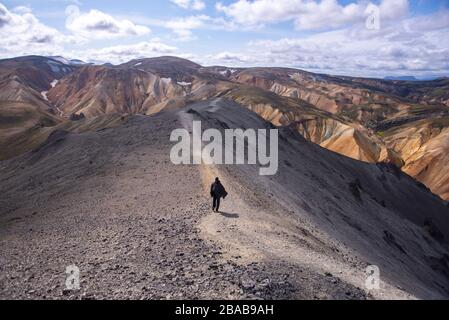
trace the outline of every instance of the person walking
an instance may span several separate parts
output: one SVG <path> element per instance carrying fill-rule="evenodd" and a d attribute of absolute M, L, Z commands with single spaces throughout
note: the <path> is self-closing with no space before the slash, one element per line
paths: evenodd
<path fill-rule="evenodd" d="M 214 182 L 211 186 L 210 194 L 213 199 L 213 211 L 218 212 L 219 212 L 220 204 L 220 200 L 221 198 L 225 199 L 228 194 L 225 189 L 223 185 L 221 183 L 218 177 L 217 177 Z"/>

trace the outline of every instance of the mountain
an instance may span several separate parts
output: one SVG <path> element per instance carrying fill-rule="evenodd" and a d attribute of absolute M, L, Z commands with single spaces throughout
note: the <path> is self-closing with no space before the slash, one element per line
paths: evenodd
<path fill-rule="evenodd" d="M 55 82 L 73 71 L 72 67 L 52 59 L 38 56 L 28 56 L 16 58 L 0 60 L 0 101 L 11 101 L 26 102 L 43 107 L 48 104 L 44 93 L 50 89 Z"/>
<path fill-rule="evenodd" d="M 0 78 L 2 81 L 16 81 L 33 89 L 39 92 L 50 89 L 51 88 L 51 84 L 55 79 L 57 80 L 72 72 L 74 68 L 59 61 L 49 58 L 37 56 L 26 56 L 23 57 L 0 60 Z"/>
<path fill-rule="evenodd" d="M 275 176 L 258 176 L 258 166 L 249 165 L 191 166 L 175 165 L 167 158 L 173 144 L 168 140 L 173 129 L 191 128 L 192 120 L 201 120 L 203 128 L 241 128 L 270 129 L 274 126 L 247 108 L 227 98 L 214 98 L 148 116 L 135 115 L 128 117 L 112 128 L 78 133 L 57 129 L 38 149 L 0 163 L 0 225 L 2 268 L 8 271 L 0 273 L 0 298 L 100 299 L 436 299 L 443 299 L 449 296 L 448 236 L 449 229 L 448 207 L 427 189 L 392 165 L 363 163 L 334 153 L 307 141 L 293 128 L 281 127 L 279 142 L 279 170 Z M 211 213 L 208 195 L 210 184 L 216 176 L 220 177 L 230 195 L 222 203 L 222 213 Z M 65 291 L 60 276 L 73 263 L 81 269 L 82 286 L 80 291 Z M 381 290 L 367 290 L 365 286 L 367 265 L 377 265 L 381 271 Z M 104 115 L 78 121 L 82 123 L 109 116 Z"/>
<path fill-rule="evenodd" d="M 225 83 L 223 78 L 208 72 L 199 72 L 201 66 L 187 60 L 173 57 L 154 58 L 135 60 L 119 66 L 88 66 L 80 67 L 63 79 L 47 93 L 48 98 L 54 106 L 61 110 L 65 115 L 82 113 L 89 117 L 112 113 L 137 114 L 151 114 L 166 108 L 175 108 L 184 106 L 189 99 L 199 100 L 213 96 L 229 88 L 229 83 Z"/>
<path fill-rule="evenodd" d="M 4 160 L 33 149 L 45 141 L 45 138 L 36 140 L 35 133 L 52 128 L 62 122 L 58 117 L 42 108 L 36 107 L 36 105 L 19 101 L 15 102 L 0 101 L 0 160 Z"/>
<path fill-rule="evenodd" d="M 251 68 L 236 73 L 231 77 L 234 81 L 275 93 L 278 96 L 292 98 L 298 101 L 306 102 L 333 115 L 332 120 L 315 117 L 311 119 L 294 119 L 283 123 L 289 125 L 293 122 L 303 136 L 326 148 L 358 160 L 374 163 L 382 161 L 393 163 L 421 181 L 445 199 L 449 199 L 444 171 L 437 173 L 424 170 L 426 166 L 422 167 L 423 159 L 422 144 L 432 142 L 432 152 L 425 152 L 426 162 L 444 170 L 448 161 L 440 154 L 447 154 L 449 150 L 442 130 L 448 126 L 444 119 L 449 115 L 444 96 L 438 92 L 445 93 L 446 79 L 435 80 L 428 82 L 395 82 L 372 79 L 365 79 L 312 74 L 302 71 L 280 68 Z M 398 143 L 397 139 L 403 139 L 404 135 L 410 138 L 417 137 L 408 135 L 414 130 L 417 121 L 422 121 L 426 119 L 432 123 L 436 119 L 440 131 L 434 129 L 431 136 L 419 143 L 409 144 Z M 417 169 L 417 159 L 409 157 L 406 154 L 421 154 L 420 169 Z M 258 114 L 271 121 L 270 116 L 264 116 L 269 108 L 265 105 Z M 250 107 L 255 104 L 254 103 L 235 99 Z M 293 113 L 298 108 L 290 106 L 288 110 Z M 438 99 L 429 99 L 429 97 L 438 95 Z M 289 106 L 285 101 L 278 105 Z M 283 113 L 283 120 L 290 118 Z"/>
<path fill-rule="evenodd" d="M 418 81 L 418 79 L 416 77 L 412 76 L 388 76 L 383 79 L 388 80 L 393 80 L 410 81 Z"/>
<path fill-rule="evenodd" d="M 399 166 L 403 165 L 402 159 L 391 149 L 387 148 L 385 144 L 375 135 L 371 133 L 362 126 L 356 124 L 338 115 L 315 108 L 312 104 L 298 98 L 284 97 L 271 92 L 254 87 L 240 87 L 228 92 L 223 96 L 240 103 L 261 116 L 266 120 L 277 126 L 288 126 L 294 128 L 306 138 L 311 141 L 333 151 L 344 154 L 355 159 L 371 162 L 390 162 Z"/>
<path fill-rule="evenodd" d="M 57 85 L 49 91 L 47 96 L 54 106 L 58 108 L 65 114 L 82 113 L 89 117 L 103 114 L 114 113 L 135 114 L 147 112 L 151 108 L 167 100 L 171 97 L 181 96 L 185 94 L 182 87 L 153 73 L 132 68 L 118 68 L 103 66 L 86 66 L 80 68 L 60 81 Z"/>
<path fill-rule="evenodd" d="M 285 68 L 231 68 L 224 66 L 205 67 L 185 59 L 174 57 L 163 57 L 134 60 L 120 65 L 69 65 L 67 60 L 32 56 L 0 61 L 1 88 L 0 101 L 4 104 L 20 102 L 28 105 L 27 110 L 36 111 L 35 120 L 42 114 L 49 114 L 52 125 L 65 121 L 73 115 L 78 118 L 81 113 L 88 118 L 111 114 L 131 115 L 136 114 L 150 115 L 166 110 L 178 110 L 193 102 L 197 102 L 216 97 L 223 97 L 237 102 L 277 126 L 293 128 L 305 138 L 325 148 L 357 160 L 372 163 L 384 162 L 393 164 L 419 180 L 444 199 L 449 199 L 445 175 L 447 162 L 444 156 L 449 150 L 445 137 L 447 125 L 444 119 L 449 116 L 448 101 L 449 84 L 447 77 L 430 81 L 407 81 L 374 79 L 316 74 L 300 70 Z M 1 158 L 8 158 L 28 149 L 13 148 L 5 151 Z"/>
<path fill-rule="evenodd" d="M 48 90 L 60 79 L 73 71 L 72 67 L 50 58 L 35 56 L 28 56 L 16 58 L 0 60 L 0 150 L 0 160 L 25 152 L 45 141 L 45 139 L 35 139 L 36 132 L 53 127 L 63 121 L 56 110 L 51 106 L 46 95 Z"/>
<path fill-rule="evenodd" d="M 449 96 L 448 92 L 449 86 L 449 78 L 440 78 L 429 81 L 390 81 L 375 79 L 354 78 L 344 77 L 344 79 L 349 80 L 353 83 L 366 85 L 374 90 L 378 90 L 387 94 L 393 95 L 406 100 L 411 103 L 415 104 L 432 105 L 442 105 L 449 106 Z"/>
<path fill-rule="evenodd" d="M 174 57 L 167 56 L 165 57 L 161 57 L 141 59 L 133 60 L 118 66 L 127 69 L 129 68 L 147 71 L 158 75 L 162 78 L 168 78 L 176 82 L 190 82 L 193 80 L 193 76 L 197 73 L 201 66 L 195 63 L 185 59 Z"/>
<path fill-rule="evenodd" d="M 384 132 L 384 141 L 400 154 L 405 163 L 403 171 L 419 180 L 432 189 L 432 191 L 439 195 L 444 199 L 449 199 L 449 160 L 448 156 L 449 126 L 449 113 L 444 116 L 419 120 L 403 125 L 393 127 Z"/>
<path fill-rule="evenodd" d="M 47 58 L 49 58 L 60 62 L 66 65 L 75 66 L 85 65 L 89 63 L 87 63 L 81 60 L 77 59 L 67 59 L 61 56 L 51 56 Z"/>
<path fill-rule="evenodd" d="M 386 95 L 381 92 L 373 90 L 361 83 L 357 83 L 347 80 L 346 78 L 315 74 L 310 73 L 299 70 L 282 68 L 251 68 L 234 74 L 232 79 L 239 83 L 256 86 L 273 92 L 279 95 L 302 99 L 310 103 L 320 109 L 336 114 L 340 114 L 349 118 L 360 121 L 366 124 L 372 121 L 378 121 L 394 114 L 402 110 L 407 107 L 399 99 Z"/>

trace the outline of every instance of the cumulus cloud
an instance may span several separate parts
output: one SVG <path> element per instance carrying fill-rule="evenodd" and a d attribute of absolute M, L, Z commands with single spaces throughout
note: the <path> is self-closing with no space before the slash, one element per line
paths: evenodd
<path fill-rule="evenodd" d="M 223 16 L 210 16 L 202 14 L 158 20 L 148 18 L 140 21 L 132 18 L 112 16 L 97 10 L 82 12 L 76 6 L 68 6 L 67 31 L 61 31 L 47 26 L 37 19 L 29 7 L 17 7 L 9 9 L 0 3 L 0 57 L 35 54 L 44 55 L 63 55 L 88 61 L 119 63 L 137 58 L 166 55 L 190 56 L 156 38 L 146 41 L 136 40 L 137 44 L 117 45 L 117 41 L 108 41 L 107 47 L 94 49 L 90 40 L 126 37 L 146 35 L 150 32 L 146 25 L 169 29 L 175 34 L 170 40 L 196 40 L 195 30 L 237 31 L 258 28 L 256 35 L 263 31 L 262 26 L 287 21 L 296 29 L 314 31 L 268 41 L 265 33 L 263 41 L 253 41 L 234 52 L 230 50 L 208 54 L 197 52 L 191 56 L 195 61 L 206 65 L 219 64 L 231 66 L 284 66 L 334 74 L 369 76 L 400 75 L 449 75 L 449 11 L 444 9 L 426 16 L 410 15 L 407 0 L 376 0 L 380 13 L 381 24 L 379 30 L 369 30 L 365 25 L 367 10 L 372 3 L 367 0 L 344 2 L 333 0 L 270 0 L 232 0 L 222 4 L 217 4 L 217 9 Z M 193 1 L 179 1 L 180 6 L 191 10 Z"/>
<path fill-rule="evenodd" d="M 64 34 L 43 24 L 35 17 L 30 9 L 25 7 L 17 7 L 10 10 L 0 3 L 0 57 L 9 57 L 34 54 L 39 55 L 62 55 L 87 61 L 103 63 L 107 62 L 118 63 L 137 58 L 165 55 L 177 53 L 177 48 L 163 43 L 157 38 L 128 45 L 119 45 L 96 49 L 90 48 L 86 49 L 84 45 L 89 44 L 89 39 L 94 39 L 98 37 L 109 38 L 111 33 L 115 36 L 122 35 L 134 35 L 147 34 L 149 29 L 138 26 L 125 20 L 117 20 L 110 16 L 94 10 L 84 14 L 78 11 L 78 7 L 69 6 L 67 10 L 69 17 L 69 24 L 72 28 L 73 34 Z M 70 51 L 66 50 L 68 44 L 77 45 Z M 90 35 L 84 34 L 89 30 Z"/>
<path fill-rule="evenodd" d="M 52 54 L 61 50 L 63 44 L 74 40 L 70 37 L 66 37 L 57 30 L 49 27 L 41 23 L 31 12 L 24 7 L 16 8 L 10 11 L 4 5 L 0 3 L 0 56 L 39 54 Z"/>
<path fill-rule="evenodd" d="M 200 16 L 194 16 L 182 18 L 176 18 L 163 23 L 163 26 L 170 29 L 178 36 L 178 40 L 186 41 L 190 40 L 195 39 L 192 33 L 193 29 L 203 28 L 206 20 L 208 20 L 208 16 L 202 15 Z"/>
<path fill-rule="evenodd" d="M 225 51 L 226 52 L 221 52 L 215 55 L 208 55 L 207 58 L 212 60 L 219 61 L 221 65 L 222 64 L 233 64 L 243 65 L 249 62 L 252 59 L 244 54 Z"/>
<path fill-rule="evenodd" d="M 83 37 L 87 39 L 96 39 L 115 38 L 129 36 L 140 36 L 150 33 L 150 29 L 145 26 L 135 24 L 128 20 L 119 20 L 109 15 L 98 10 L 93 9 L 88 12 L 81 12 L 77 6 L 72 5 L 67 7 L 66 12 L 67 16 L 66 25 L 67 29 L 73 32 L 75 35 Z"/>
<path fill-rule="evenodd" d="M 15 13 L 21 14 L 32 13 L 32 12 L 31 8 L 30 8 L 26 6 L 18 6 L 14 8 L 11 11 Z"/>
<path fill-rule="evenodd" d="M 253 26 L 277 23 L 285 21 L 292 21 L 297 29 L 302 30 L 313 30 L 328 29 L 346 26 L 350 24 L 363 22 L 368 17 L 367 8 L 375 4 L 365 1 L 361 1 L 342 5 L 336 0 L 322 0 L 318 1 L 304 0 L 257 0 L 253 1 L 243 0 L 238 0 L 229 5 L 225 5 L 219 2 L 216 5 L 217 11 L 221 12 L 241 25 L 249 25 Z M 408 0 L 382 0 L 379 6 L 381 19 L 386 20 L 396 19 L 408 13 Z"/>
<path fill-rule="evenodd" d="M 201 10 L 205 9 L 206 6 L 204 0 L 171 0 L 171 2 L 172 2 L 179 6 L 185 9 Z"/>
<path fill-rule="evenodd" d="M 422 32 L 427 31 L 438 30 L 442 29 L 449 28 L 449 10 L 444 9 L 434 14 L 430 18 L 427 16 L 416 17 L 415 19 L 411 19 L 406 21 L 408 29 Z"/>
<path fill-rule="evenodd" d="M 11 15 L 5 6 L 0 3 L 0 27 L 2 27 L 9 23 L 11 19 Z"/>
<path fill-rule="evenodd" d="M 86 51 L 77 52 L 72 52 L 71 56 L 83 59 L 82 60 L 99 63 L 104 63 L 108 62 L 116 64 L 126 62 L 135 59 L 165 55 L 169 54 L 173 54 L 177 51 L 177 47 L 170 46 L 162 43 L 159 39 L 155 38 L 150 41 L 146 41 L 135 44 L 127 45 L 120 45 L 107 47 L 99 49 L 90 49 Z"/>
<path fill-rule="evenodd" d="M 348 28 L 318 33 L 298 38 L 286 38 L 275 40 L 254 41 L 249 44 L 246 50 L 238 52 L 224 52 L 208 57 L 208 64 L 222 64 L 231 63 L 235 66 L 284 66 L 334 74 L 356 75 L 363 76 L 407 75 L 448 75 L 449 69 L 449 11 L 441 11 L 431 15 L 404 19 L 382 27 L 377 33 L 363 28 Z"/>
<path fill-rule="evenodd" d="M 209 16 L 205 15 L 195 15 L 197 16 L 192 16 L 180 18 L 175 18 L 167 21 L 163 23 L 163 27 L 171 29 L 174 33 L 178 35 L 178 40 L 186 41 L 196 39 L 196 38 L 193 34 L 192 30 L 198 29 L 219 30 L 233 30 L 234 26 L 230 23 L 221 18 L 213 18 Z"/>
<path fill-rule="evenodd" d="M 166 21 L 156 20 L 151 21 L 152 25 L 169 29 L 178 36 L 173 40 L 184 41 L 188 41 L 193 40 L 198 38 L 193 34 L 193 30 L 203 29 L 210 30 L 228 30 L 226 31 L 236 30 L 236 25 L 220 17 L 212 17 L 205 15 L 194 15 L 185 17 L 173 18 Z"/>

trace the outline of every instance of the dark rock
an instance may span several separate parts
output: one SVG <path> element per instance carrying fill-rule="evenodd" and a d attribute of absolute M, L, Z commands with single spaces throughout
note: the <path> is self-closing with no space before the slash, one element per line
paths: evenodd
<path fill-rule="evenodd" d="M 62 293 L 64 296 L 68 296 L 72 294 L 73 291 L 68 289 L 63 289 Z"/>
<path fill-rule="evenodd" d="M 78 121 L 84 119 L 85 119 L 85 115 L 83 113 L 77 114 L 74 113 L 70 115 L 69 118 L 70 121 Z"/>
<path fill-rule="evenodd" d="M 444 236 L 441 231 L 437 228 L 434 222 L 429 218 L 427 218 L 424 222 L 424 229 L 436 240 L 440 242 L 441 242 L 444 240 Z"/>
<path fill-rule="evenodd" d="M 361 184 L 358 178 L 354 181 L 349 183 L 349 188 L 351 192 L 356 199 L 356 200 L 360 202 L 362 201 L 361 194 L 360 190 L 362 189 Z"/>
<path fill-rule="evenodd" d="M 390 232 L 386 230 L 383 230 L 384 234 L 383 238 L 385 242 L 391 246 L 395 247 L 401 251 L 402 253 L 406 254 L 406 252 L 400 244 L 398 244 L 393 234 Z"/>

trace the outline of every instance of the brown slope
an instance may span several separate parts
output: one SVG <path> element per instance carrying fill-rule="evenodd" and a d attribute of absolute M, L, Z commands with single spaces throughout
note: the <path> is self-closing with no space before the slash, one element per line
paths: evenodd
<path fill-rule="evenodd" d="M 47 109 L 51 108 L 50 104 L 45 99 L 41 92 L 38 92 L 22 82 L 18 77 L 14 77 L 6 79 L 0 82 L 0 101 L 20 102 L 22 103 L 34 105 L 38 109 Z"/>
<path fill-rule="evenodd" d="M 268 90 L 280 95 L 306 101 L 319 108 L 335 114 L 340 121 L 328 117 L 308 119 L 296 123 L 297 129 L 304 137 L 328 149 L 353 158 L 367 162 L 390 161 L 400 167 L 404 166 L 404 171 L 415 177 L 445 199 L 448 199 L 446 168 L 448 161 L 446 156 L 448 149 L 445 133 L 424 134 L 425 138 L 421 137 L 421 133 L 436 130 L 428 128 L 438 122 L 439 130 L 444 131 L 449 125 L 443 118 L 448 116 L 449 110 L 443 105 L 434 104 L 440 99 L 444 99 L 444 95 L 437 95 L 443 92 L 446 79 L 424 82 L 386 81 L 345 77 L 331 77 L 323 75 L 317 75 L 291 69 L 275 68 L 255 68 L 241 71 L 234 76 L 236 81 Z M 258 114 L 271 113 L 269 106 L 263 111 L 259 107 Z M 286 107 L 291 108 L 288 103 L 283 102 Z M 417 125 L 416 121 L 422 121 L 422 125 Z M 424 104 L 415 104 L 420 101 Z"/>
<path fill-rule="evenodd" d="M 66 116 L 73 113 L 82 113 L 88 117 L 111 113 L 138 114 L 153 114 L 168 108 L 178 108 L 184 106 L 187 101 L 196 101 L 212 97 L 217 95 L 233 86 L 229 80 L 187 60 L 173 57 L 154 58 L 135 60 L 119 66 L 85 66 L 80 68 L 60 81 L 57 86 L 48 92 L 48 97 L 53 104 L 63 112 Z"/>
<path fill-rule="evenodd" d="M 162 78 L 150 72 L 140 70 L 131 68 L 119 68 L 100 66 L 85 66 L 61 80 L 56 87 L 49 91 L 48 96 L 52 103 L 66 114 L 78 113 L 83 113 L 88 117 L 112 113 L 133 114 L 144 113 L 151 107 L 174 97 L 183 97 L 186 93 L 183 87 L 167 79 Z"/>
<path fill-rule="evenodd" d="M 36 139 L 36 134 L 40 132 L 48 130 L 61 122 L 60 118 L 42 108 L 32 104 L 22 102 L 8 101 L 0 101 L 0 160 L 7 159 L 18 155 L 30 150 L 45 139 Z"/>
<path fill-rule="evenodd" d="M 190 61 L 174 57 L 165 57 L 134 60 L 118 67 L 88 66 L 79 69 L 65 77 L 47 94 L 51 102 L 46 101 L 38 90 L 48 89 L 50 79 L 60 77 L 70 70 L 61 65 L 55 69 L 56 61 L 41 57 L 26 57 L 0 61 L 0 72 L 3 76 L 1 99 L 12 101 L 27 101 L 45 112 L 53 104 L 67 115 L 83 112 L 88 117 L 114 113 L 137 114 L 153 114 L 164 110 L 181 108 L 188 102 L 224 95 L 243 104 L 276 125 L 294 126 L 306 138 L 324 147 L 352 158 L 368 162 L 388 161 L 400 166 L 404 165 L 400 156 L 420 149 L 402 150 L 394 143 L 383 141 L 385 130 L 424 119 L 437 118 L 447 114 L 447 108 L 434 105 L 416 105 L 410 101 L 429 101 L 426 95 L 431 96 L 444 89 L 445 79 L 429 82 L 412 83 L 320 75 L 293 69 L 274 68 L 231 69 L 224 67 L 203 67 Z M 407 169 L 412 175 L 417 176 L 434 190 L 433 183 L 418 170 Z M 444 164 L 445 159 L 438 157 L 435 162 Z M 430 180 L 438 180 L 436 172 Z M 432 154 L 426 158 L 432 159 Z"/>
<path fill-rule="evenodd" d="M 56 125 L 62 121 L 46 98 L 45 93 L 56 81 L 68 73 L 72 72 L 73 68 L 53 59 L 37 56 L 28 56 L 16 58 L 0 60 L 0 159 L 8 158 L 27 151 L 36 144 L 35 133 Z"/>
<path fill-rule="evenodd" d="M 408 105 L 404 103 L 399 99 L 389 96 L 384 93 L 367 89 L 360 85 L 354 85 L 353 83 L 334 77 L 310 73 L 301 70 L 281 68 L 250 68 L 237 73 L 232 77 L 237 82 L 255 86 L 274 92 L 279 95 L 302 99 L 320 109 L 347 117 L 354 121 L 358 121 L 366 124 L 384 119 L 404 109 L 408 108 Z"/>
<path fill-rule="evenodd" d="M 49 58 L 37 56 L 27 56 L 23 57 L 0 60 L 0 101 L 21 102 L 33 105 L 42 110 L 46 110 L 52 108 L 46 97 L 46 93 L 55 83 L 59 79 L 73 71 L 73 67 L 64 64 L 58 61 Z"/>
<path fill-rule="evenodd" d="M 52 134 L 58 135 L 59 134 L 93 132 L 117 126 L 126 122 L 128 117 L 118 114 L 111 114 L 95 117 L 82 119 L 78 121 L 72 121 L 61 119 L 50 114 L 42 113 L 36 113 L 34 106 L 26 105 L 20 105 L 20 103 L 11 104 L 10 116 L 6 117 L 0 116 L 0 161 L 10 159 L 40 148 Z M 17 122 L 13 127 L 11 124 L 5 127 L 4 123 L 5 117 L 9 121 L 13 120 Z M 3 115 L 7 112 L 2 112 Z"/>
<path fill-rule="evenodd" d="M 307 139 L 328 149 L 358 160 L 375 163 L 376 162 L 391 162 L 400 167 L 404 164 L 398 154 L 391 149 L 387 148 L 381 139 L 359 124 L 348 121 L 348 120 L 333 114 L 316 108 L 307 102 L 297 98 L 284 97 L 257 87 L 244 86 L 240 86 L 228 92 L 223 96 L 237 102 L 255 112 L 268 121 L 277 126 L 288 126 L 294 128 Z"/>
<path fill-rule="evenodd" d="M 59 79 L 73 71 L 73 67 L 62 63 L 59 61 L 44 57 L 38 56 L 26 56 L 16 58 L 0 60 L 0 81 L 11 80 L 15 80 L 33 89 L 38 92 L 50 90 L 52 81 Z"/>
<path fill-rule="evenodd" d="M 392 148 L 398 152 L 405 161 L 404 172 L 416 178 L 430 188 L 435 193 L 439 195 L 445 200 L 449 200 L 449 116 L 440 118 L 420 120 L 389 129 L 383 133 L 385 142 Z"/>
<path fill-rule="evenodd" d="M 407 99 L 416 103 L 431 105 L 432 104 L 441 104 L 449 107 L 449 78 L 442 78 L 429 81 L 412 81 L 390 80 L 355 78 L 346 77 L 344 78 L 355 83 L 363 84 L 375 89 Z"/>
<path fill-rule="evenodd" d="M 196 73 L 198 72 L 201 67 L 200 65 L 186 59 L 176 57 L 166 56 L 164 57 L 160 57 L 140 59 L 136 59 L 123 64 L 118 67 L 123 68 L 129 68 L 147 71 L 158 75 L 162 78 L 169 78 L 176 82 L 192 82 Z"/>

